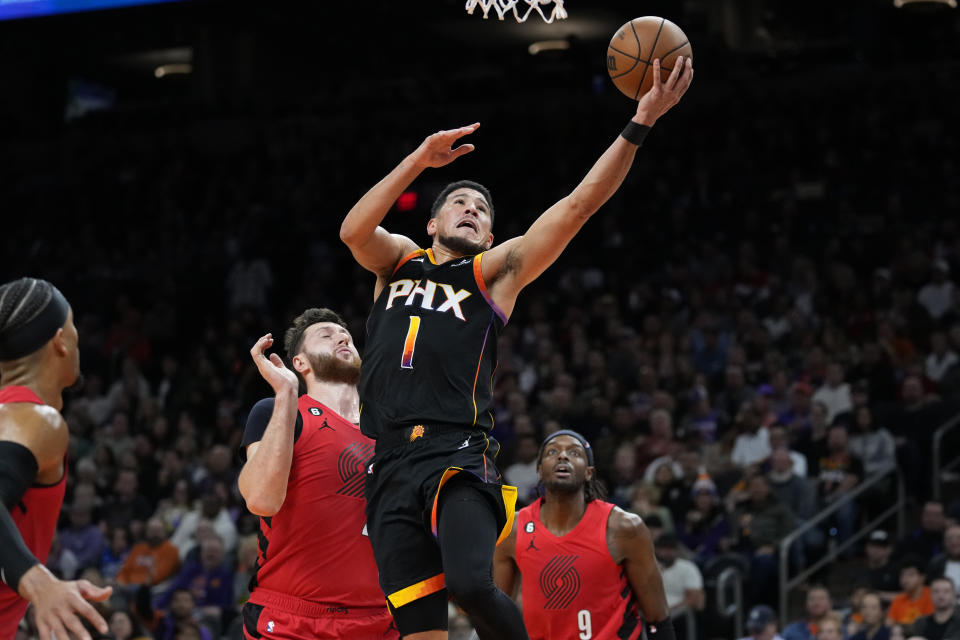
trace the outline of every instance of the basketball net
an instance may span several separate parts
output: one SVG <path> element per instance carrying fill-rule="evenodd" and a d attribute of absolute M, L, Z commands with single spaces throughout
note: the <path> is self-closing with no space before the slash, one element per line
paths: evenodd
<path fill-rule="evenodd" d="M 522 23 L 535 11 L 546 23 L 550 24 L 556 19 L 567 19 L 567 14 L 563 5 L 564 0 L 467 0 L 465 9 L 471 16 L 478 5 L 483 12 L 484 19 L 488 18 L 488 13 L 492 9 L 496 12 L 499 20 L 503 20 L 505 15 L 512 11 L 517 22 Z M 545 14 L 543 8 L 553 4 L 553 8 L 549 15 Z M 518 5 L 522 3 L 527 5 L 526 11 L 518 10 Z"/>

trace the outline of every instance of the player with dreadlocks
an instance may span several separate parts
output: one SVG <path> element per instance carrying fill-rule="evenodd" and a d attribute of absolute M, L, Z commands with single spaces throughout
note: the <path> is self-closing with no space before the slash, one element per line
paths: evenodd
<path fill-rule="evenodd" d="M 104 601 L 111 595 L 111 588 L 99 588 L 85 580 L 63 582 L 43 566 L 49 552 L 65 492 L 69 435 L 66 423 L 61 414 L 63 390 L 75 384 L 79 377 L 78 335 L 70 306 L 59 290 L 47 281 L 31 278 L 22 278 L 0 286 L 0 578 L 0 640 L 12 640 L 29 603 L 34 605 L 41 640 L 68 639 L 68 631 L 81 640 L 92 638 L 81 622 L 82 615 L 104 634 L 109 627 L 87 600 Z"/>
<path fill-rule="evenodd" d="M 562 430 L 549 435 L 541 446 L 538 458 L 538 473 L 544 489 L 543 496 L 517 514 L 516 525 L 509 537 L 495 552 L 494 575 L 498 587 L 508 594 L 516 594 L 518 570 L 521 575 L 522 608 L 525 625 L 531 639 L 578 638 L 598 640 L 634 640 L 641 637 L 643 630 L 640 613 L 647 622 L 647 637 L 651 640 L 675 639 L 661 576 L 655 556 L 651 535 L 639 517 L 602 500 L 604 493 L 596 478 L 592 450 L 587 440 L 576 431 Z"/>

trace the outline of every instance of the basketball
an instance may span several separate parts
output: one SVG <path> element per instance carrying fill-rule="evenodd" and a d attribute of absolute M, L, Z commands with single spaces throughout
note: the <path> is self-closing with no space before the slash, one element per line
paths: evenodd
<path fill-rule="evenodd" d="M 651 16 L 647 16 L 634 19 L 620 27 L 614 35 L 608 47 L 607 62 L 608 72 L 615 86 L 623 93 L 632 99 L 637 100 L 653 86 L 653 59 L 660 58 L 662 80 L 666 81 L 673 69 L 678 56 L 692 57 L 692 48 L 687 37 L 677 25 L 663 18 Z"/>

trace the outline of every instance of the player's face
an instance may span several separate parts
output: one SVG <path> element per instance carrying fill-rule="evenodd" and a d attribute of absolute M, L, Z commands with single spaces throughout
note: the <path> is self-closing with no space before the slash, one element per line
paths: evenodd
<path fill-rule="evenodd" d="M 454 189 L 436 215 L 428 223 L 428 233 L 448 248 L 465 255 L 479 253 L 489 248 L 493 243 L 492 226 L 488 203 L 480 192 L 468 188 Z"/>
<path fill-rule="evenodd" d="M 593 477 L 594 469 L 588 464 L 586 451 L 578 440 L 570 436 L 563 435 L 550 440 L 543 452 L 539 466 L 540 480 L 548 490 L 564 492 L 574 492 L 582 490 L 587 481 Z"/>
<path fill-rule="evenodd" d="M 332 382 L 343 382 L 355 385 L 359 379 L 361 360 L 348 330 L 336 323 L 330 322 L 319 322 L 306 329 L 300 355 L 295 358 L 295 367 L 304 375 L 308 369 L 318 380 Z M 306 369 L 300 368 L 306 363 Z"/>

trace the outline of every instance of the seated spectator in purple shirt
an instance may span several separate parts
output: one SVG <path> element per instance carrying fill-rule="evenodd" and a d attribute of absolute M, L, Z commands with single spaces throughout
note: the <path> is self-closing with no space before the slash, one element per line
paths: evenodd
<path fill-rule="evenodd" d="M 701 566 L 717 554 L 720 542 L 729 534 L 727 515 L 722 505 L 715 485 L 709 477 L 704 474 L 694 484 L 692 491 L 692 506 L 676 524 L 678 535 L 683 544 L 695 554 L 694 560 Z"/>
<path fill-rule="evenodd" d="M 178 631 L 185 627 L 195 627 L 199 629 L 200 635 L 200 640 L 213 640 L 213 635 L 206 627 L 198 625 L 196 607 L 196 599 L 192 591 L 188 588 L 178 588 L 171 592 L 169 602 L 169 611 L 158 623 L 153 636 L 157 640 L 175 640 L 178 636 Z"/>
<path fill-rule="evenodd" d="M 60 544 L 63 549 L 72 552 L 76 559 L 78 573 L 89 567 L 99 567 L 101 556 L 105 542 L 103 534 L 99 527 L 92 523 L 92 504 L 82 499 L 77 501 L 69 508 L 70 526 L 62 530 L 59 535 Z"/>
<path fill-rule="evenodd" d="M 234 589 L 234 570 L 225 560 L 223 541 L 215 534 L 211 534 L 202 541 L 200 559 L 187 562 L 174 578 L 169 590 L 158 598 L 156 604 L 158 609 L 164 609 L 169 604 L 174 593 L 179 589 L 188 588 L 196 597 L 196 607 L 200 610 L 203 622 L 209 622 L 218 632 L 223 613 L 232 612 Z"/>
<path fill-rule="evenodd" d="M 115 578 L 124 564 L 131 550 L 130 537 L 129 531 L 126 527 L 118 526 L 113 529 L 110 533 L 110 544 L 104 547 L 100 560 L 100 569 L 105 578 L 111 580 Z"/>

